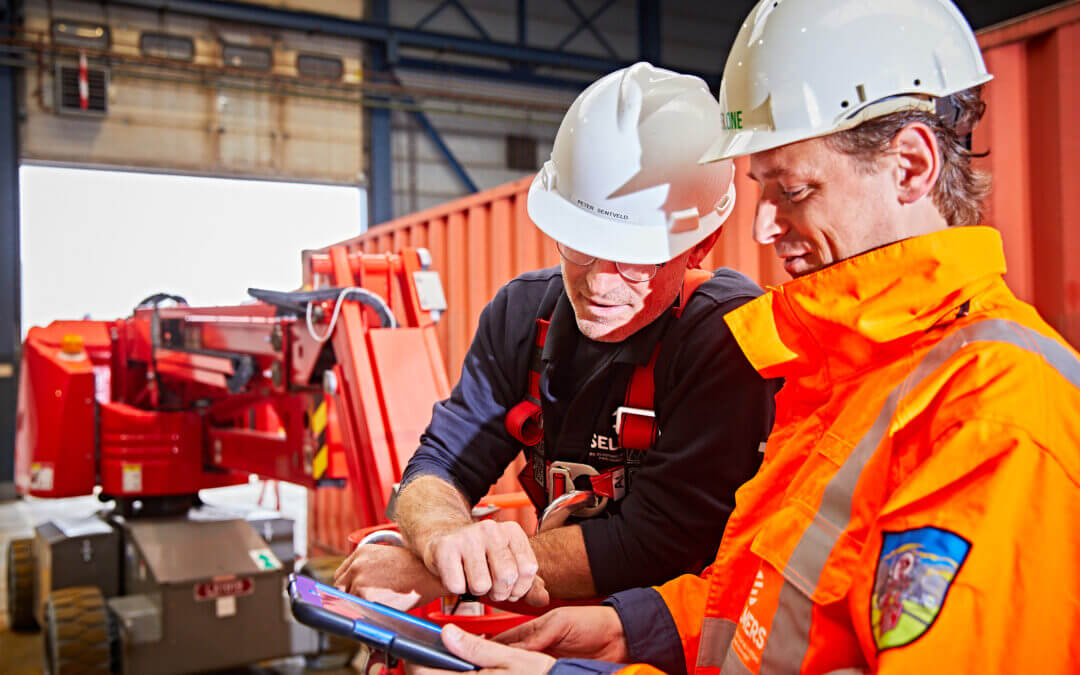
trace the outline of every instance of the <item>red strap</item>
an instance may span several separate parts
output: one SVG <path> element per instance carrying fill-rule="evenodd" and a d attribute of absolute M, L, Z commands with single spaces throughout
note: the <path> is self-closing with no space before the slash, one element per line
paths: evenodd
<path fill-rule="evenodd" d="M 646 365 L 636 367 L 628 386 L 624 407 L 645 410 L 654 410 L 655 385 L 654 372 L 657 359 L 662 343 L 658 343 Z M 648 416 L 626 412 L 622 415 L 619 433 L 619 445 L 624 448 L 640 450 L 648 450 L 655 442 L 658 428 L 655 416 Z M 713 273 L 699 269 L 688 269 L 685 274 L 679 304 L 675 309 L 676 318 L 680 317 L 684 308 L 690 297 L 699 286 L 713 277 Z"/>
<path fill-rule="evenodd" d="M 653 410 L 655 389 L 654 374 L 655 366 L 662 343 L 657 343 L 647 365 L 635 367 L 627 388 L 624 407 L 645 410 Z M 618 445 L 625 449 L 646 450 L 652 447 L 656 441 L 657 427 L 655 416 L 640 415 L 627 411 L 622 414 L 620 427 L 618 431 Z"/>
<path fill-rule="evenodd" d="M 657 343 L 648 363 L 643 366 L 636 366 L 628 385 L 624 405 L 626 407 L 652 410 L 654 402 L 654 369 L 662 343 Z"/>
<path fill-rule="evenodd" d="M 543 348 L 545 344 L 548 330 L 550 325 L 550 321 L 542 319 L 537 319 L 537 325 L 538 329 L 535 343 L 537 347 Z"/>
<path fill-rule="evenodd" d="M 505 426 L 509 434 L 519 442 L 527 446 L 533 446 L 540 442 L 543 436 L 542 413 L 541 407 L 531 400 L 524 400 L 515 405 L 507 414 L 505 420 Z"/>
<path fill-rule="evenodd" d="M 594 476 L 590 476 L 589 479 L 595 494 L 614 500 L 622 499 L 626 493 L 626 471 L 624 466 L 620 466 Z"/>
<path fill-rule="evenodd" d="M 535 347 L 530 364 L 528 388 L 529 395 L 539 404 L 540 398 L 539 384 L 540 374 L 538 367 L 541 355 L 545 344 L 550 322 L 543 319 L 537 319 L 537 329 L 535 343 Z"/>

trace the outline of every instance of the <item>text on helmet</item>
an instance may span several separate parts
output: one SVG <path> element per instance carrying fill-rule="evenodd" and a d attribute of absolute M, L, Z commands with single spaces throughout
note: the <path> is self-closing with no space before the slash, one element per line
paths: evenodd
<path fill-rule="evenodd" d="M 725 130 L 737 130 L 742 129 L 742 119 L 741 121 L 742 110 L 737 110 L 723 113 L 721 118 L 722 126 Z"/>

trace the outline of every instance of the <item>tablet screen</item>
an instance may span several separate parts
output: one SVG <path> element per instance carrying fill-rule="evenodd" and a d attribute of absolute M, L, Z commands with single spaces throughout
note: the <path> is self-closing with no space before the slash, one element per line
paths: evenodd
<path fill-rule="evenodd" d="M 413 641 L 444 651 L 445 648 L 441 642 L 439 630 L 415 624 L 415 623 L 382 613 L 361 604 L 324 591 L 316 586 L 315 589 L 320 597 L 323 607 L 339 615 L 352 619 L 357 619 L 392 632 Z"/>

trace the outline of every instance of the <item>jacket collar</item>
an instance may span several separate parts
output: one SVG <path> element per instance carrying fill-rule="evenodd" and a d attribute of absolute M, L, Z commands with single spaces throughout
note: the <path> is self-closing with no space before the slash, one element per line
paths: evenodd
<path fill-rule="evenodd" d="M 804 380 L 801 384 L 815 388 L 855 374 L 911 347 L 912 343 L 932 327 L 955 316 L 961 306 L 979 292 L 1000 281 L 1006 269 L 1000 233 L 988 227 L 960 227 L 907 239 L 876 249 L 783 284 L 724 317 L 751 364 L 764 376 Z"/>

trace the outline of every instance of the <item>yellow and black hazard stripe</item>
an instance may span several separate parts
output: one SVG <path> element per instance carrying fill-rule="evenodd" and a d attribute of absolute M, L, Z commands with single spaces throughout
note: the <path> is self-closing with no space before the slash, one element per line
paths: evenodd
<path fill-rule="evenodd" d="M 315 450 L 312 465 L 312 476 L 317 481 L 324 477 L 328 468 L 329 452 L 326 440 L 327 412 L 328 401 L 320 394 L 314 397 L 314 406 L 310 416 L 310 428 L 314 442 L 313 446 Z"/>

